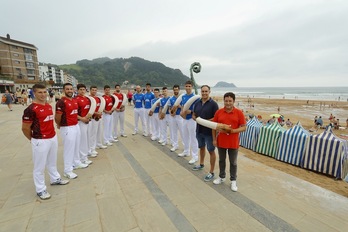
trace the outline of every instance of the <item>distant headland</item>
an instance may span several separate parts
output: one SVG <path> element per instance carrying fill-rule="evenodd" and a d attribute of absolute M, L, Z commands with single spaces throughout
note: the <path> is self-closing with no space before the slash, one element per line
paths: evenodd
<path fill-rule="evenodd" d="M 219 83 L 218 81 L 214 87 L 215 88 L 225 88 L 238 87 L 236 86 L 232 83 L 228 83 L 223 81 L 219 81 Z"/>

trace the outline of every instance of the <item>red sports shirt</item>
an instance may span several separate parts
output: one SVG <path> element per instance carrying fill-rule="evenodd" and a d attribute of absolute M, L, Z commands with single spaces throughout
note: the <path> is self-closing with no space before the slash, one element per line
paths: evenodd
<path fill-rule="evenodd" d="M 121 105 L 122 105 L 123 99 L 124 97 L 122 93 L 116 93 L 115 91 L 114 95 L 118 97 L 119 101 L 119 102 L 116 108 L 119 109 L 120 109 Z"/>
<path fill-rule="evenodd" d="M 32 138 L 39 139 L 46 139 L 53 138 L 56 134 L 54 127 L 54 117 L 52 107 L 50 104 L 46 103 L 45 105 L 34 103 L 33 103 L 27 107 L 24 111 L 22 118 L 22 122 L 25 123 L 32 123 L 31 126 L 31 134 Z"/>
<path fill-rule="evenodd" d="M 98 112 L 99 108 L 100 108 L 101 102 L 100 98 L 96 96 L 92 97 L 95 99 L 96 103 L 96 107 L 95 112 Z"/>
<path fill-rule="evenodd" d="M 78 95 L 75 99 L 77 100 L 78 106 L 78 115 L 82 117 L 85 117 L 88 113 L 91 105 L 90 101 L 88 97 Z"/>
<path fill-rule="evenodd" d="M 111 96 L 103 95 L 103 97 L 105 100 L 106 101 L 105 108 L 104 110 L 106 111 L 110 111 L 112 109 L 114 102 L 114 98 Z"/>
<path fill-rule="evenodd" d="M 56 104 L 56 113 L 58 114 L 62 114 L 61 123 L 60 127 L 61 126 L 72 126 L 77 124 L 78 122 L 77 116 L 78 114 L 78 104 L 76 98 L 70 99 L 66 97 L 62 97 Z"/>
<path fill-rule="evenodd" d="M 234 107 L 232 111 L 230 112 L 226 112 L 225 108 L 222 108 L 217 111 L 216 112 L 212 121 L 225 124 L 233 126 L 232 127 L 232 129 L 236 129 L 246 124 L 245 118 L 243 112 L 237 108 Z M 228 134 L 223 132 L 219 132 L 217 136 L 217 147 L 223 148 L 227 148 L 238 149 L 239 147 L 239 133 L 234 133 Z"/>

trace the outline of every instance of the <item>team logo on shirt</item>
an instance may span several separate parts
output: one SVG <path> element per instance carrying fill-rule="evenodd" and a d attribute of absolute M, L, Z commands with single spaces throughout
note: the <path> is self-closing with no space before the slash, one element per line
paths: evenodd
<path fill-rule="evenodd" d="M 90 105 L 86 105 L 84 109 L 89 109 L 90 107 Z"/>
<path fill-rule="evenodd" d="M 46 122 L 49 121 L 54 120 L 54 116 L 53 115 L 50 115 L 46 116 L 46 118 L 42 121 Z"/>
<path fill-rule="evenodd" d="M 76 109 L 72 110 L 73 111 L 69 114 L 71 115 L 76 114 L 78 114 L 78 110 Z"/>

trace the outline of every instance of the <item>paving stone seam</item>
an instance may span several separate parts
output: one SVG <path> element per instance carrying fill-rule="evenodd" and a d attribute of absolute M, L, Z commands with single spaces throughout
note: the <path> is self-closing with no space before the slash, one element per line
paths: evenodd
<path fill-rule="evenodd" d="M 162 152 L 186 169 L 200 180 L 206 184 L 217 192 L 232 203 L 237 206 L 256 220 L 272 231 L 285 231 L 294 232 L 300 231 L 293 226 L 269 211 L 261 206 L 242 194 L 238 192 L 232 193 L 230 188 L 225 185 L 215 186 L 211 183 L 203 181 L 204 174 L 200 172 L 192 171 L 192 166 L 188 164 L 187 160 L 182 158 L 178 158 L 176 152 L 171 152 L 167 146 L 163 146 L 157 143 L 153 143 L 146 137 L 141 136 L 143 140 L 156 147 Z M 134 126 L 128 122 L 124 122 L 129 128 L 133 129 Z M 175 154 L 175 156 L 172 155 Z"/>

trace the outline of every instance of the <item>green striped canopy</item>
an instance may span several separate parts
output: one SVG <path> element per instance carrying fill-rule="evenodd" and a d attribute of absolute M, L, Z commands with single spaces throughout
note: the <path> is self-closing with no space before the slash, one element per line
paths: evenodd
<path fill-rule="evenodd" d="M 279 123 L 277 121 L 272 124 L 267 126 L 263 126 L 260 130 L 260 132 L 256 148 L 256 152 L 275 158 L 278 151 L 280 139 L 283 132 L 286 131 L 283 127 L 281 127 Z"/>

